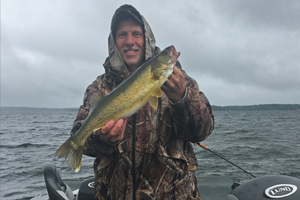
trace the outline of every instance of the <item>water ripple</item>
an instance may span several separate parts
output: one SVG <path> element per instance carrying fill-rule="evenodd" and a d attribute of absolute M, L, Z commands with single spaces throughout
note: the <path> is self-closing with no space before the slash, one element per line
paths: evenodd
<path fill-rule="evenodd" d="M 74 173 L 67 165 L 65 160 L 55 158 L 54 154 L 57 149 L 68 137 L 78 110 L 76 109 L 31 109 L 27 108 L 23 110 L 1 110 L 1 126 L 0 155 L 1 159 L 0 166 L 0 177 L 1 181 L 0 194 L 0 199 L 6 199 L 10 200 L 21 199 L 29 199 L 37 195 L 45 192 L 45 186 L 43 174 L 43 166 L 47 163 L 54 163 L 59 170 L 62 177 L 73 190 L 77 188 L 81 180 L 93 176 L 93 162 L 94 158 L 83 156 L 82 166 L 79 173 Z M 257 176 L 262 176 L 272 174 L 282 174 L 300 178 L 300 146 L 299 142 L 300 138 L 300 111 L 279 111 L 275 112 L 271 111 L 215 111 L 216 126 L 214 132 L 203 143 L 215 152 Z M 223 177 L 230 177 L 230 181 L 224 180 L 220 180 L 219 184 L 228 184 L 234 180 L 246 181 L 252 178 L 249 175 L 213 154 L 195 145 L 194 149 L 199 165 L 197 169 L 197 179 L 211 181 Z"/>

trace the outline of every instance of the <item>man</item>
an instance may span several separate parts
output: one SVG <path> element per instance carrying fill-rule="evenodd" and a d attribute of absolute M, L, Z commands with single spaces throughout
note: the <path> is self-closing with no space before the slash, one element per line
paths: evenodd
<path fill-rule="evenodd" d="M 199 91 L 196 81 L 191 78 L 182 70 L 178 61 L 172 73 L 162 88 L 163 94 L 159 101 L 158 110 L 153 109 L 148 103 L 136 113 L 136 151 L 135 155 L 136 181 L 136 199 L 201 199 L 199 193 L 195 174 L 197 163 L 191 143 L 202 141 L 208 137 L 214 128 L 214 119 L 212 109 L 205 95 Z M 91 97 L 97 95 L 107 95 L 127 77 L 146 61 L 159 53 L 160 49 L 155 46 L 155 39 L 150 27 L 142 15 L 133 7 L 129 5 L 124 5 L 117 9 L 113 17 L 109 39 L 109 56 L 104 63 L 105 73 L 97 78 L 86 90 L 83 104 L 80 108 L 70 135 L 74 135 L 83 123 L 89 113 Z M 132 164 L 131 160 L 132 142 L 132 117 L 125 119 L 120 119 L 116 122 L 110 121 L 101 129 L 91 135 L 84 144 L 84 155 L 96 157 L 94 164 L 95 180 L 95 199 L 132 199 Z"/>

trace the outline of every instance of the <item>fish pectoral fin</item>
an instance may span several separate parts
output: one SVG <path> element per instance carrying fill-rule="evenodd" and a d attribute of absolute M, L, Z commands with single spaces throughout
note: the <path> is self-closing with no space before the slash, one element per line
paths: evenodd
<path fill-rule="evenodd" d="M 162 96 L 162 91 L 160 87 L 157 88 L 153 91 L 151 95 L 152 95 L 152 97 L 149 101 L 149 104 L 156 110 L 158 107 L 158 98 Z"/>
<path fill-rule="evenodd" d="M 154 96 L 150 99 L 149 103 L 151 107 L 152 106 L 156 111 L 158 107 L 158 97 Z"/>
<path fill-rule="evenodd" d="M 159 87 L 153 91 L 152 96 L 157 97 L 161 97 L 162 95 L 162 91 L 160 87 Z"/>
<path fill-rule="evenodd" d="M 162 74 L 163 74 L 162 70 L 157 69 L 153 69 L 152 67 L 152 74 L 155 79 L 159 79 Z"/>
<path fill-rule="evenodd" d="M 94 133 L 97 131 L 101 129 L 102 128 L 97 128 L 99 129 L 94 129 L 93 132 Z"/>
<path fill-rule="evenodd" d="M 90 111 L 92 111 L 97 103 L 99 101 L 104 97 L 101 95 L 94 95 L 96 96 L 92 96 L 90 100 Z"/>

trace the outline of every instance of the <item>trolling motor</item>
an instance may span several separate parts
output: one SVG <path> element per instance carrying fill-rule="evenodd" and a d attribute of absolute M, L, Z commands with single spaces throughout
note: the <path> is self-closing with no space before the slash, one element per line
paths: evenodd
<path fill-rule="evenodd" d="M 79 189 L 75 191 L 72 191 L 68 185 L 64 182 L 62 180 L 55 165 L 51 163 L 52 164 L 46 164 L 44 168 L 44 176 L 47 190 L 49 198 L 49 200 L 94 200 L 94 178 L 90 178 L 83 181 L 80 185 Z M 38 200 L 38 198 L 37 197 L 36 200 Z M 42 198 L 39 198 L 40 199 L 42 200 Z"/>
<path fill-rule="evenodd" d="M 293 177 L 281 175 L 275 175 L 265 176 L 257 178 L 254 175 L 238 166 L 230 161 L 224 158 L 218 154 L 211 150 L 206 146 L 200 143 L 196 143 L 201 147 L 206 150 L 207 150 L 228 162 L 233 165 L 237 167 L 246 173 L 252 176 L 254 179 L 245 183 L 241 184 L 235 183 L 232 186 L 232 190 L 227 196 L 226 200 L 268 200 L 272 199 L 287 200 L 300 200 L 300 179 Z"/>

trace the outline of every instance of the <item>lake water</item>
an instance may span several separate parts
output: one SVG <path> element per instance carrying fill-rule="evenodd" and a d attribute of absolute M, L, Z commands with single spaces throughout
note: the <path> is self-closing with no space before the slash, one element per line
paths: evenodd
<path fill-rule="evenodd" d="M 93 176 L 93 163 L 94 159 L 84 156 L 80 170 L 77 174 L 69 168 L 65 160 L 55 158 L 54 153 L 68 137 L 78 109 L 53 109 L 31 108 L 1 108 L 0 155 L 0 199 L 14 200 L 19 199 L 29 199 L 40 194 L 47 193 L 43 175 L 43 166 L 47 163 L 54 163 L 59 170 L 62 178 L 74 191 L 82 180 Z M 215 129 L 210 137 L 202 143 L 209 147 L 210 149 L 251 173 L 257 177 L 274 174 L 287 175 L 300 178 L 300 110 L 274 110 L 272 111 L 215 111 Z M 204 200 L 224 199 L 234 181 L 244 182 L 253 179 L 250 175 L 223 160 L 210 152 L 195 145 L 194 149 L 198 160 L 197 177 L 201 195 Z"/>

